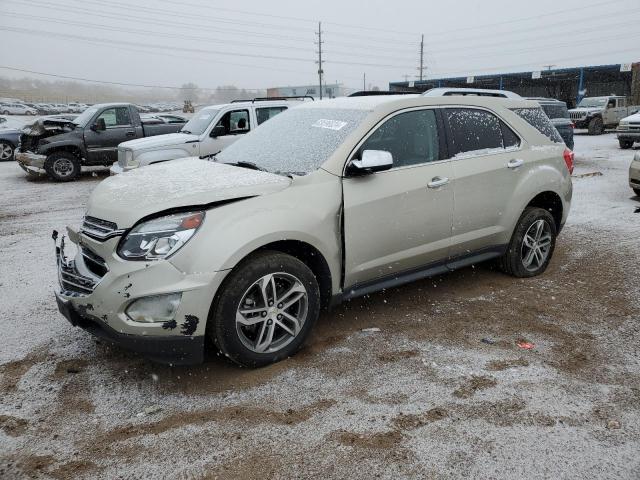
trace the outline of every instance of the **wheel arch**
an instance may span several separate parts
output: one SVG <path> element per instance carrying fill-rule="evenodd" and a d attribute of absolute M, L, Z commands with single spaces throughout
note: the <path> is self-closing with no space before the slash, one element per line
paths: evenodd
<path fill-rule="evenodd" d="M 46 156 L 48 157 L 53 154 L 63 152 L 70 153 L 78 158 L 78 160 L 82 160 L 83 154 L 82 150 L 78 146 L 71 144 L 65 145 L 58 145 L 54 146 L 46 151 Z"/>
<path fill-rule="evenodd" d="M 564 208 L 561 197 L 556 192 L 550 191 L 544 191 L 539 193 L 529 201 L 526 207 L 538 207 L 547 210 L 555 220 L 557 233 L 559 232 L 562 226 L 563 210 Z"/>

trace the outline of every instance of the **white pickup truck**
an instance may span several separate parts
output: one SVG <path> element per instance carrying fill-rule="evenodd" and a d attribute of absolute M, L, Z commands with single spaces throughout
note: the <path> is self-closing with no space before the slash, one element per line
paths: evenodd
<path fill-rule="evenodd" d="M 247 101 L 237 101 L 227 104 L 209 106 L 197 111 L 178 133 L 128 141 L 118 144 L 118 160 L 110 169 L 111 175 L 122 173 L 143 166 L 180 158 L 211 155 L 219 152 L 242 136 L 279 113 L 300 103 L 281 99 L 258 99 Z"/>
<path fill-rule="evenodd" d="M 586 97 L 582 99 L 576 108 L 569 110 L 569 116 L 577 128 L 584 129 L 588 129 L 589 135 L 599 135 L 604 133 L 606 128 L 615 128 L 619 125 L 620 120 L 638 111 L 640 106 L 632 106 L 630 100 L 623 96 L 613 96 L 591 97 Z"/>

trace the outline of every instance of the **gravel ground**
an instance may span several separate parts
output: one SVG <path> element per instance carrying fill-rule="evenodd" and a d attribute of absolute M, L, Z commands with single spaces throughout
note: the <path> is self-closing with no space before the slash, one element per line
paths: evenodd
<path fill-rule="evenodd" d="M 613 134 L 597 137 L 579 136 L 576 140 L 577 163 L 573 209 L 547 273 L 530 280 L 512 279 L 484 264 L 350 302 L 322 317 L 307 347 L 293 358 L 261 370 L 242 370 L 212 354 L 201 367 L 167 368 L 94 340 L 86 333 L 69 325 L 57 312 L 52 293 L 56 280 L 51 229 L 80 221 L 87 196 L 101 178 L 88 174 L 70 185 L 28 179 L 14 163 L 0 164 L 0 277 L 2 342 L 0 352 L 0 478 L 242 478 L 585 478 L 638 479 L 640 442 L 640 283 L 637 275 L 640 252 L 640 201 L 627 186 L 627 174 L 632 152 L 619 150 Z M 535 343 L 531 351 L 516 346 L 520 339 Z"/>

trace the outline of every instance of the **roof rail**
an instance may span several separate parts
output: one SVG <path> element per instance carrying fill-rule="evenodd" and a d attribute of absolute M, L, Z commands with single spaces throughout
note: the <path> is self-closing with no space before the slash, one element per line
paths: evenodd
<path fill-rule="evenodd" d="M 386 95 L 401 95 L 412 94 L 416 94 L 419 92 L 405 91 L 357 91 L 347 96 L 350 97 L 375 96 Z"/>
<path fill-rule="evenodd" d="M 232 100 L 231 103 L 240 103 L 249 102 L 254 103 L 258 101 L 279 101 L 291 99 L 310 99 L 313 101 L 315 100 L 313 96 L 305 95 L 303 96 L 291 96 L 269 97 L 258 97 L 251 99 L 240 99 Z"/>

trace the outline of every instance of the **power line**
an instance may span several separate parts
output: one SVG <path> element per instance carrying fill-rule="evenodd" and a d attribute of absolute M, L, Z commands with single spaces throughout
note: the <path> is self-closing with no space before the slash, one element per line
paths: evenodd
<path fill-rule="evenodd" d="M 16 33 L 49 37 L 55 37 L 92 42 L 97 42 L 104 43 L 108 45 L 113 44 L 131 46 L 131 42 L 120 41 L 112 39 L 99 39 L 77 35 L 49 31 L 25 29 L 21 28 L 13 27 L 0 26 L 0 30 L 9 31 Z M 257 54 L 246 53 L 182 47 L 172 46 L 171 49 L 177 51 L 182 51 L 194 53 L 201 53 L 211 55 L 219 55 L 237 57 L 242 57 L 264 59 L 294 61 L 308 63 L 313 61 L 307 58 Z M 349 61 L 332 60 L 325 62 L 336 64 L 346 65 L 369 66 L 383 68 L 406 68 L 406 65 L 355 62 Z M 135 44 L 146 48 L 166 50 L 168 48 L 164 45 L 160 45 L 137 42 Z"/>

